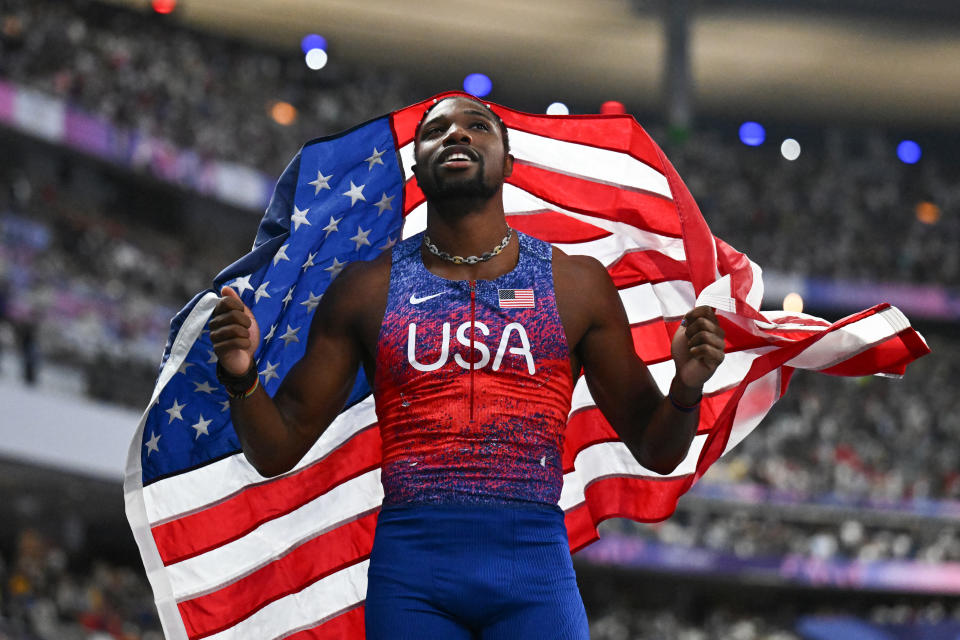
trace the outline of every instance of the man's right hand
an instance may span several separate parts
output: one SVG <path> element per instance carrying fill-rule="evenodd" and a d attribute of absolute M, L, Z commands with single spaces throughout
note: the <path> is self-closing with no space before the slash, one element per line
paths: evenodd
<path fill-rule="evenodd" d="M 222 368 L 231 375 L 240 376 L 247 372 L 253 361 L 254 354 L 259 344 L 260 336 L 259 328 L 253 313 L 242 301 L 237 293 L 229 285 L 221 288 L 221 297 L 213 312 L 210 322 L 210 335 L 216 355 Z"/>

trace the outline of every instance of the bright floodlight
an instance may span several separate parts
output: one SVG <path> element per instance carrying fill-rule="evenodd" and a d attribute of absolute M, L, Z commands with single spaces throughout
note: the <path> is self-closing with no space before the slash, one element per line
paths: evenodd
<path fill-rule="evenodd" d="M 803 309 L 803 298 L 797 293 L 793 292 L 784 297 L 783 306 L 784 311 L 800 313 Z"/>
<path fill-rule="evenodd" d="M 317 34 L 308 34 L 302 39 L 301 44 L 302 51 L 306 54 L 313 49 L 320 49 L 325 51 L 327 48 L 327 43 L 324 37 Z"/>
<path fill-rule="evenodd" d="M 747 121 L 740 126 L 739 133 L 740 140 L 746 145 L 751 146 L 760 146 L 765 140 L 765 130 L 763 126 L 757 122 Z"/>
<path fill-rule="evenodd" d="M 169 14 L 173 12 L 177 5 L 177 0 L 152 0 L 151 4 L 154 11 L 161 14 Z"/>
<path fill-rule="evenodd" d="M 311 69 L 316 70 L 322 69 L 328 63 L 328 54 L 322 49 L 310 49 L 306 54 L 305 58 L 307 66 Z"/>
<path fill-rule="evenodd" d="M 480 73 L 471 73 L 464 78 L 463 85 L 464 91 L 472 95 L 479 97 L 483 97 L 489 94 L 492 89 L 492 80 L 484 74 Z"/>
<path fill-rule="evenodd" d="M 915 142 L 911 140 L 902 140 L 897 147 L 897 155 L 900 160 L 907 164 L 915 164 L 920 160 L 922 153 L 920 146 Z"/>
<path fill-rule="evenodd" d="M 560 102 L 553 102 L 548 106 L 546 110 L 546 114 L 551 115 L 569 115 L 569 108 L 564 103 Z"/>
<path fill-rule="evenodd" d="M 795 139 L 787 138 L 782 143 L 780 149 L 782 156 L 789 161 L 793 161 L 797 159 L 801 152 L 800 144 Z"/>

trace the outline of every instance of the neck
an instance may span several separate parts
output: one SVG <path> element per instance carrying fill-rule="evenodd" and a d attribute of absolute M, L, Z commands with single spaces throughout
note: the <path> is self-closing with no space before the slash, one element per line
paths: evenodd
<path fill-rule="evenodd" d="M 458 208 L 454 216 L 448 207 L 429 202 L 427 214 L 427 234 L 435 245 L 442 251 L 462 257 L 479 256 L 499 245 L 508 230 L 501 198 L 496 196 L 484 206 L 469 210 Z M 518 244 L 515 232 L 512 241 L 502 253 L 485 262 L 474 265 L 456 265 L 430 254 L 425 248 L 421 251 L 425 266 L 439 276 L 454 279 L 492 279 L 509 271 L 515 266 L 518 258 Z"/>

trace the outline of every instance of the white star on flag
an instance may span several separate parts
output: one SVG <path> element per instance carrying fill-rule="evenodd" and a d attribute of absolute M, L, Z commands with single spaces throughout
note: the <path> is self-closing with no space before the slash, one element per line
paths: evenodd
<path fill-rule="evenodd" d="M 208 364 L 212 364 L 218 362 L 218 358 L 214 350 L 208 350 L 209 357 L 207 361 L 205 362 Z"/>
<path fill-rule="evenodd" d="M 348 262 L 339 262 L 335 256 L 332 264 L 330 267 L 326 267 L 324 270 L 331 273 L 331 280 L 337 277 L 347 263 Z"/>
<path fill-rule="evenodd" d="M 294 214 L 290 217 L 294 225 L 294 231 L 298 230 L 301 224 L 305 224 L 308 226 L 312 226 L 306 216 L 310 209 L 301 210 L 294 204 Z"/>
<path fill-rule="evenodd" d="M 313 260 L 317 255 L 317 253 L 309 253 L 307 259 L 301 267 L 305 271 L 310 267 L 315 266 Z"/>
<path fill-rule="evenodd" d="M 285 348 L 290 342 L 299 342 L 297 335 L 301 327 L 294 329 L 288 323 L 286 332 L 279 338 L 284 341 Z"/>
<path fill-rule="evenodd" d="M 374 204 L 378 210 L 378 217 L 386 210 L 392 210 L 392 201 L 395 196 L 387 196 L 385 192 L 382 192 L 382 197 L 378 202 Z"/>
<path fill-rule="evenodd" d="M 280 260 L 285 260 L 289 261 L 289 258 L 286 254 L 286 250 L 289 246 L 289 243 L 288 243 L 281 246 L 278 250 L 273 259 L 273 263 L 274 267 Z"/>
<path fill-rule="evenodd" d="M 307 307 L 308 312 L 313 312 L 318 305 L 323 295 L 314 295 L 312 291 L 311 291 L 307 300 L 299 304 Z"/>
<path fill-rule="evenodd" d="M 183 419 L 181 412 L 184 407 L 185 409 L 186 403 L 182 404 L 179 404 L 176 398 L 172 406 L 164 411 L 169 414 L 168 425 L 174 419 L 184 420 Z"/>
<path fill-rule="evenodd" d="M 356 235 L 350 238 L 351 241 L 355 242 L 355 250 L 359 251 L 360 247 L 364 245 L 370 246 L 371 244 L 367 237 L 370 233 L 372 229 L 364 231 L 361 226 L 358 225 L 358 229 Z"/>
<path fill-rule="evenodd" d="M 273 324 L 275 325 L 272 325 L 270 330 L 268 334 L 264 337 L 264 341 L 269 342 L 274 336 L 275 331 L 277 327 L 277 324 Z"/>
<path fill-rule="evenodd" d="M 293 293 L 296 287 L 295 286 L 291 286 L 286 295 L 282 300 L 283 306 L 284 310 L 288 304 L 293 298 Z"/>
<path fill-rule="evenodd" d="M 342 194 L 344 196 L 349 196 L 351 199 L 351 208 L 354 206 L 357 200 L 361 200 L 367 202 L 362 192 L 365 187 L 365 183 L 358 186 L 351 180 L 350 183 L 350 189 Z"/>
<path fill-rule="evenodd" d="M 280 363 L 272 364 L 268 361 L 264 370 L 259 372 L 259 376 L 260 375 L 264 376 L 263 384 L 266 385 L 271 379 L 275 378 L 279 379 L 279 375 L 276 371 Z"/>
<path fill-rule="evenodd" d="M 193 366 L 193 363 L 188 362 L 184 361 L 178 369 L 178 373 L 180 373 L 186 375 L 186 373 L 187 369 L 191 366 Z"/>
<path fill-rule="evenodd" d="M 210 385 L 206 380 L 201 383 L 195 382 L 192 383 L 195 385 L 195 392 L 211 393 L 215 391 L 215 388 Z"/>
<path fill-rule="evenodd" d="M 308 183 L 310 185 L 315 186 L 315 196 L 318 195 L 320 190 L 325 189 L 329 190 L 330 188 L 328 181 L 332 178 L 333 174 L 329 176 L 324 176 L 319 169 L 317 172 L 317 179 Z"/>
<path fill-rule="evenodd" d="M 382 246 L 378 248 L 383 250 L 387 250 L 392 248 L 397 242 L 397 241 L 398 240 L 388 236 L 387 242 Z"/>
<path fill-rule="evenodd" d="M 381 158 L 385 151 L 379 151 L 375 145 L 373 152 L 371 156 L 365 159 L 366 162 L 368 162 L 368 171 L 371 170 L 374 164 L 384 165 L 384 164 Z"/>
<path fill-rule="evenodd" d="M 154 451 L 158 452 L 158 441 L 163 436 L 152 431 L 151 432 L 151 437 L 144 445 L 147 449 L 147 457 Z"/>
<path fill-rule="evenodd" d="M 326 231 L 325 239 L 329 234 L 335 231 L 339 231 L 338 224 L 343 218 L 336 219 L 332 215 L 329 222 L 322 230 Z"/>
<path fill-rule="evenodd" d="M 254 290 L 250 282 L 251 275 L 247 275 L 245 276 L 239 277 L 233 281 L 230 285 L 236 292 L 241 297 L 246 289 Z"/>
<path fill-rule="evenodd" d="M 221 406 L 221 412 L 227 411 L 229 409 L 230 405 L 230 404 L 229 400 L 224 400 L 220 402 Z"/>
<path fill-rule="evenodd" d="M 195 439 L 198 439 L 200 434 L 209 435 L 207 427 L 211 424 L 212 420 L 205 420 L 201 414 L 197 423 L 190 426 L 196 430 Z"/>
<path fill-rule="evenodd" d="M 261 284 L 257 289 L 255 293 L 255 304 L 259 302 L 262 297 L 270 298 L 270 296 L 266 289 L 270 282 L 268 281 Z"/>

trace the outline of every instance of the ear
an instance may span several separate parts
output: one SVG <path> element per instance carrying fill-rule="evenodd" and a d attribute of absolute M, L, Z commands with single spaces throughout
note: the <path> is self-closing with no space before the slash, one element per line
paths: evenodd
<path fill-rule="evenodd" d="M 505 178 L 511 176 L 513 168 L 514 162 L 514 156 L 508 153 L 504 158 L 503 169 L 503 174 Z"/>

